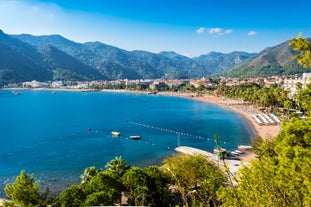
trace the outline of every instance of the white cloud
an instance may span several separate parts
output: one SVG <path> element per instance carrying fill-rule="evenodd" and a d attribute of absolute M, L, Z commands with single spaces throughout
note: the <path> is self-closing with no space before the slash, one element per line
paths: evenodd
<path fill-rule="evenodd" d="M 209 34 L 218 34 L 222 32 L 222 29 L 220 28 L 210 28 L 209 30 Z"/>
<path fill-rule="evenodd" d="M 256 35 L 256 32 L 254 31 L 249 31 L 248 34 L 248 36 L 252 36 Z"/>
<path fill-rule="evenodd" d="M 200 28 L 196 30 L 196 33 L 201 34 L 205 32 L 206 28 L 204 27 L 200 27 Z"/>
<path fill-rule="evenodd" d="M 224 35 L 232 33 L 233 31 L 234 30 L 230 29 L 225 30 L 221 28 L 210 28 L 208 31 L 209 34 L 218 35 Z"/>
<path fill-rule="evenodd" d="M 223 33 L 225 34 L 229 34 L 233 32 L 233 30 L 231 29 L 227 30 Z"/>

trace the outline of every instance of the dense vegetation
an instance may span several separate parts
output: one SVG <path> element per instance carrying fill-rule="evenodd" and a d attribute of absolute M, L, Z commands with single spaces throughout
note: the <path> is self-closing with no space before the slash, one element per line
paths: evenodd
<path fill-rule="evenodd" d="M 77 185 L 72 185 L 54 198 L 50 198 L 40 195 L 38 185 L 34 180 L 33 175 L 29 176 L 23 170 L 12 185 L 7 185 L 5 189 L 7 196 L 11 199 L 11 203 L 5 203 L 5 206 L 33 206 L 40 205 L 45 206 L 48 202 L 56 206 L 87 206 L 110 205 L 121 204 L 121 199 L 126 197 L 126 202 L 128 205 L 157 206 L 173 206 L 178 205 L 182 206 L 211 205 L 219 205 L 216 192 L 220 187 L 224 187 L 226 179 L 224 175 L 213 163 L 207 162 L 205 157 L 199 156 L 184 155 L 165 159 L 162 167 L 152 166 L 143 169 L 133 166 L 129 166 L 120 156 L 106 164 L 105 169 L 97 169 L 94 167 L 87 168 L 81 176 L 81 183 Z"/>
<path fill-rule="evenodd" d="M 259 142 L 255 152 L 260 157 L 252 161 L 250 166 L 245 166 L 239 173 L 237 177 L 238 187 L 233 189 L 225 188 L 219 194 L 219 198 L 222 200 L 223 206 L 311 206 L 311 126 L 311 119 L 301 120 L 294 118 L 291 121 L 282 125 L 282 130 L 274 140 L 268 140 Z"/>
<path fill-rule="evenodd" d="M 242 84 L 235 86 L 220 86 L 217 92 L 217 94 L 230 98 L 234 98 L 249 102 L 250 104 L 266 108 L 273 112 L 282 113 L 288 116 L 291 109 L 296 109 L 304 113 L 304 114 L 311 110 L 309 104 L 311 100 L 310 95 L 310 90 L 311 88 L 309 84 L 305 90 L 299 90 L 297 94 L 294 95 L 293 99 L 288 98 L 288 91 L 284 90 L 279 86 L 275 84 L 270 86 L 269 88 L 261 86 L 255 83 L 245 83 L 247 84 Z"/>

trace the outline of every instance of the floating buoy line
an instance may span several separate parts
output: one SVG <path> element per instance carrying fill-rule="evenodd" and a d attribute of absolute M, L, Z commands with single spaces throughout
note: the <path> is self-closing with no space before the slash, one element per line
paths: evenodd
<path fill-rule="evenodd" d="M 34 150 L 36 148 L 40 148 L 49 144 L 57 142 L 68 142 L 72 141 L 76 139 L 87 138 L 91 137 L 92 138 L 102 138 L 103 136 L 108 137 L 111 133 L 112 132 L 108 132 L 91 128 L 87 128 L 87 134 L 84 132 L 80 132 L 72 133 L 71 135 L 56 137 L 57 138 L 52 138 L 43 142 L 34 144 L 29 146 L 23 147 L 19 149 L 15 149 L 15 150 L 8 153 L 0 153 L 0 160 L 18 153 L 22 153 Z M 127 123 L 142 127 L 148 128 L 166 133 L 175 134 L 177 137 L 178 147 L 180 144 L 180 137 L 182 136 L 187 137 L 191 137 L 196 139 L 209 141 L 214 143 L 214 139 L 208 137 L 196 135 L 180 131 L 164 128 L 163 128 L 156 126 L 145 124 L 132 121 L 126 120 Z M 157 144 L 150 142 L 150 138 L 148 141 L 144 141 L 143 139 L 141 140 L 137 140 L 137 142 L 154 146 L 158 145 Z M 226 144 L 224 145 L 230 144 L 230 142 L 224 141 L 219 141 L 220 144 Z M 130 138 L 128 137 L 123 137 L 121 132 L 121 136 L 119 138 L 130 140 Z"/>
<path fill-rule="evenodd" d="M 212 138 L 196 135 L 195 135 L 188 133 L 174 130 L 170 129 L 163 128 L 146 124 L 135 122 L 127 120 L 126 121 L 126 122 L 132 124 L 143 127 L 150 128 L 156 130 L 165 132 L 175 134 L 178 136 L 185 136 L 194 138 L 202 140 L 213 141 L 214 143 L 214 139 Z M 223 141 L 219 141 L 220 144 L 230 144 L 230 142 Z"/>

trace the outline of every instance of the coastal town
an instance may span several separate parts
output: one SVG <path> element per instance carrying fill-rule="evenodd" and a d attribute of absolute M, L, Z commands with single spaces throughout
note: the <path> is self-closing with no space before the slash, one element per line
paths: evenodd
<path fill-rule="evenodd" d="M 146 79 L 132 80 L 124 79 L 109 81 L 97 80 L 99 81 L 50 81 L 42 82 L 34 80 L 32 81 L 17 83 L 13 83 L 5 85 L 4 88 L 24 88 L 29 89 L 33 88 L 64 89 L 78 89 L 83 90 L 104 88 L 107 89 L 126 89 L 149 90 L 161 91 L 169 89 L 177 89 L 182 86 L 186 86 L 187 85 L 196 89 L 206 89 L 215 87 L 219 85 L 230 86 L 236 86 L 241 84 L 250 83 L 256 83 L 263 86 L 268 87 L 273 84 L 275 84 L 290 92 L 288 94 L 291 98 L 296 92 L 298 87 L 305 88 L 308 83 L 310 83 L 311 73 L 303 73 L 302 76 L 295 75 L 291 77 L 280 76 L 249 78 L 228 78 L 224 77 L 208 78 L 203 77 L 198 79 L 182 79 L 178 80 L 160 79 Z"/>

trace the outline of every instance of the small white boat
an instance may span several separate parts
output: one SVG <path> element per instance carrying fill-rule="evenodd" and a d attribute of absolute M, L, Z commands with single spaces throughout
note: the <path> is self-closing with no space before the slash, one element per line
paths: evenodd
<path fill-rule="evenodd" d="M 233 151 L 233 153 L 241 154 L 245 153 L 243 152 L 238 150 L 234 150 L 236 151 Z"/>
<path fill-rule="evenodd" d="M 253 147 L 249 145 L 239 145 L 238 148 L 238 150 L 243 151 L 251 150 Z"/>
<path fill-rule="evenodd" d="M 235 155 L 239 155 L 241 154 L 234 151 L 232 151 L 231 154 Z"/>
<path fill-rule="evenodd" d="M 140 136 L 130 136 L 130 139 L 135 140 L 141 140 L 143 138 Z"/>
<path fill-rule="evenodd" d="M 113 132 L 115 131 L 111 132 L 111 135 L 117 137 L 121 135 L 121 133 L 119 132 Z"/>

